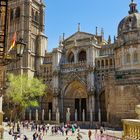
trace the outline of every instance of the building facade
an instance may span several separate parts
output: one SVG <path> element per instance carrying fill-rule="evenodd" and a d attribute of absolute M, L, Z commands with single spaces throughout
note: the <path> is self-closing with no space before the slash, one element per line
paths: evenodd
<path fill-rule="evenodd" d="M 84 32 L 81 32 L 79 28 L 77 32 L 65 39 L 60 40 L 59 47 L 54 49 L 50 54 L 46 52 L 46 56 L 43 64 L 41 67 L 42 71 L 38 72 L 38 75 L 44 79 L 44 81 L 48 86 L 48 91 L 47 97 L 43 103 L 43 108 L 46 112 L 50 111 L 52 116 L 52 120 L 55 120 L 55 115 L 58 110 L 60 111 L 60 118 L 63 122 L 67 120 L 67 113 L 69 107 L 70 115 L 70 121 L 82 121 L 84 120 L 89 122 L 92 121 L 106 122 L 119 127 L 121 123 L 121 119 L 135 117 L 135 107 L 140 101 L 140 94 L 139 90 L 140 78 L 139 79 L 140 73 L 140 58 L 139 49 L 140 15 L 136 7 L 137 5 L 133 0 L 130 4 L 130 8 L 129 15 L 122 20 L 118 26 L 118 35 L 111 44 L 110 36 L 107 42 L 104 38 L 104 33 L 102 29 L 101 32 L 98 36 L 98 33 L 92 34 Z"/>
<path fill-rule="evenodd" d="M 78 31 L 66 39 L 64 37 L 60 40 L 58 48 L 54 48 L 52 52 L 47 52 L 47 38 L 44 34 L 44 3 L 40 0 L 9 0 L 9 8 L 8 12 L 9 18 L 8 38 L 9 42 L 8 47 L 10 46 L 11 40 L 14 33 L 16 32 L 18 41 L 21 37 L 27 45 L 23 59 L 19 62 L 10 64 L 7 70 L 18 73 L 27 73 L 29 77 L 37 76 L 42 79 L 47 86 L 47 90 L 45 96 L 40 99 L 41 104 L 39 109 L 45 111 L 45 120 L 56 120 L 56 112 L 60 112 L 60 121 L 68 121 L 67 115 L 69 112 L 69 121 L 76 121 L 83 122 L 81 121 L 91 122 L 95 121 L 102 122 L 106 122 L 114 126 L 119 126 L 121 123 L 121 119 L 132 118 L 136 117 L 135 111 L 135 107 L 140 101 L 140 48 L 140 14 L 136 8 L 137 5 L 133 0 L 130 4 L 130 8 L 129 15 L 122 20 L 118 26 L 118 33 L 112 44 L 110 37 L 107 42 L 104 38 L 103 28 L 99 34 L 96 29 L 96 34 L 87 33 L 80 31 L 80 27 L 78 27 Z"/>

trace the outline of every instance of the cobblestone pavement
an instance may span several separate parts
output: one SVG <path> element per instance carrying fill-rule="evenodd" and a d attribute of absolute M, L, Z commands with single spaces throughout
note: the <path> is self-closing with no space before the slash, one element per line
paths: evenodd
<path fill-rule="evenodd" d="M 66 136 L 63 136 L 59 134 L 57 135 L 53 135 L 52 137 L 50 129 L 47 135 L 45 134 L 43 138 L 43 140 L 65 140 L 66 138 Z M 34 139 L 32 137 L 32 136 L 34 132 L 31 132 L 30 128 L 29 130 L 25 129 L 25 130 L 22 129 L 21 133 L 26 135 L 29 139 L 30 140 Z M 8 134 L 9 128 L 7 127 L 5 127 L 4 138 L 4 140 L 14 140 L 14 138 L 10 135 Z M 82 136 L 82 140 L 88 140 L 88 130 L 86 130 L 82 129 L 81 131 L 80 129 L 80 135 Z M 106 131 L 103 133 L 109 134 L 113 136 L 121 137 L 122 133 L 123 132 L 119 132 L 107 130 L 108 131 Z M 68 135 L 69 139 L 67 140 L 77 140 L 77 133 L 76 131 L 74 136 L 71 135 L 71 133 L 70 131 Z M 95 131 L 94 130 L 90 130 L 92 131 L 92 140 L 95 140 L 95 136 L 94 135 Z M 99 134 L 99 129 L 98 132 Z"/>

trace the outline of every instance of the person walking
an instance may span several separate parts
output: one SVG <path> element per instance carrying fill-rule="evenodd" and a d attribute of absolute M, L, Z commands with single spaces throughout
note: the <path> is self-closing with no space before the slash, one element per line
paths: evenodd
<path fill-rule="evenodd" d="M 38 135 L 36 131 L 33 135 L 33 140 L 37 140 Z"/>
<path fill-rule="evenodd" d="M 72 134 L 73 136 L 75 132 L 75 128 L 73 124 L 72 126 Z"/>
<path fill-rule="evenodd" d="M 38 137 L 38 140 L 43 140 L 43 134 L 41 132 Z"/>
<path fill-rule="evenodd" d="M 92 133 L 90 129 L 89 128 L 88 135 L 89 140 L 91 140 Z"/>

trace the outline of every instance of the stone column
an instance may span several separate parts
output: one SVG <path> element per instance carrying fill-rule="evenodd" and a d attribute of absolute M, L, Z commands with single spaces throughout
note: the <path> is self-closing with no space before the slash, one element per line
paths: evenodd
<path fill-rule="evenodd" d="M 95 118 L 95 96 L 93 94 L 91 97 L 92 107 L 91 106 L 92 111 L 92 114 L 94 114 L 93 117 L 93 121 Z"/>
<path fill-rule="evenodd" d="M 2 112 L 2 101 L 3 97 L 1 95 L 0 97 L 0 112 Z"/>
<path fill-rule="evenodd" d="M 99 106 L 98 113 L 98 120 L 101 125 L 101 110 Z"/>
<path fill-rule="evenodd" d="M 38 109 L 36 109 L 36 123 L 38 120 Z"/>
<path fill-rule="evenodd" d="M 79 101 L 79 112 L 80 112 L 79 116 L 80 122 L 82 120 L 82 116 L 80 115 L 82 115 L 81 104 L 81 98 Z"/>
<path fill-rule="evenodd" d="M 56 121 L 59 125 L 60 121 L 60 116 L 59 109 L 57 109 L 56 114 Z"/>
<path fill-rule="evenodd" d="M 44 121 L 44 108 L 42 111 L 42 121 Z"/>
<path fill-rule="evenodd" d="M 93 112 L 91 108 L 90 110 L 90 121 L 92 124 L 93 120 Z"/>
<path fill-rule="evenodd" d="M 85 110 L 83 108 L 82 115 L 82 121 L 85 122 Z"/>
<path fill-rule="evenodd" d="M 75 111 L 75 120 L 77 123 L 77 108 Z"/>
<path fill-rule="evenodd" d="M 74 52 L 74 63 L 78 63 L 78 51 L 76 49 Z"/>
<path fill-rule="evenodd" d="M 140 119 L 140 105 L 137 105 L 135 109 L 135 110 L 138 115 L 138 119 Z"/>
<path fill-rule="evenodd" d="M 51 121 L 51 110 L 49 110 L 49 121 Z"/>

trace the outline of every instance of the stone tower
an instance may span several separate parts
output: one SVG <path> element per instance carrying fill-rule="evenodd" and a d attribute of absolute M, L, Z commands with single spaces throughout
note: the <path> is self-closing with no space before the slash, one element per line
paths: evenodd
<path fill-rule="evenodd" d="M 39 67 L 42 63 L 47 45 L 47 38 L 44 33 L 44 18 L 45 12 L 44 10 L 45 6 L 42 0 L 9 0 L 8 6 L 9 8 L 8 17 L 9 22 L 8 31 L 8 45 L 7 50 L 10 46 L 11 40 L 14 33 L 16 32 L 17 38 L 16 37 L 17 42 L 21 37 L 27 45 L 26 46 L 25 52 L 23 57 L 20 62 L 15 63 L 15 61 L 12 65 L 11 63 L 8 70 L 18 73 L 25 73 L 29 75 L 27 76 L 33 77 L 35 74 L 39 69 Z"/>

